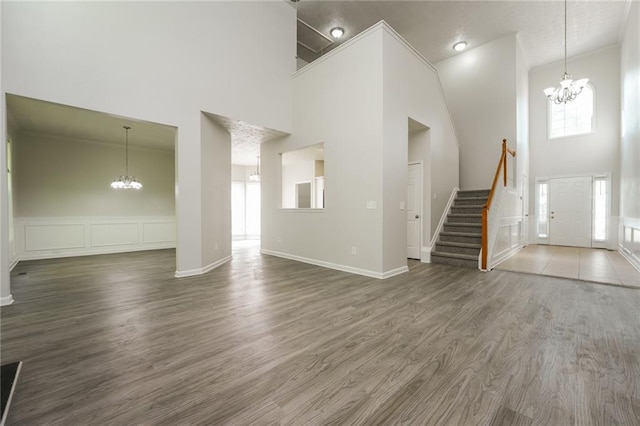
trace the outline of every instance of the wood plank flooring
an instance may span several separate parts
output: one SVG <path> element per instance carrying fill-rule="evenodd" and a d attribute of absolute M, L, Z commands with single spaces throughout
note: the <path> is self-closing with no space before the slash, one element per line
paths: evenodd
<path fill-rule="evenodd" d="M 260 254 L 249 246 L 234 251 L 234 260 L 203 276 L 174 279 L 174 252 L 169 250 L 39 261 L 21 262 L 12 273 L 12 292 L 17 303 L 1 309 L 1 363 L 22 360 L 24 364 L 7 425 L 154 424 L 282 424 L 585 425 L 640 424 L 640 291 L 502 271 L 484 273 L 470 269 L 411 262 L 409 272 L 386 280 L 377 280 Z"/>

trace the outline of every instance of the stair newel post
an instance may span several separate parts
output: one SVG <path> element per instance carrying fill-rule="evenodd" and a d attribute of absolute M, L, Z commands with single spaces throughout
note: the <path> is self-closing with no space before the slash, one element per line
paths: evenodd
<path fill-rule="evenodd" d="M 504 178 L 504 185 L 506 188 L 507 184 L 507 140 L 503 138 L 502 145 L 502 151 Z"/>

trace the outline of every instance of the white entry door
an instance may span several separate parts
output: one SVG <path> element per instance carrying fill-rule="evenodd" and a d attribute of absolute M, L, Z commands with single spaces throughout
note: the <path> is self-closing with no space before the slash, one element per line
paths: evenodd
<path fill-rule="evenodd" d="M 550 179 L 549 202 L 550 245 L 556 245 L 582 247 L 591 247 L 592 199 L 592 177 L 575 177 L 575 178 Z"/>
<path fill-rule="evenodd" d="M 420 259 L 421 248 L 422 216 L 422 164 L 410 164 L 408 170 L 407 205 L 406 203 L 407 219 L 407 258 Z"/>

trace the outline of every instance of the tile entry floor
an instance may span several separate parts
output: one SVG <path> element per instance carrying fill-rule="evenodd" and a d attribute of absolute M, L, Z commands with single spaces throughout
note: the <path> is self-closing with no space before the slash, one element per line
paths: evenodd
<path fill-rule="evenodd" d="M 498 265 L 494 269 L 509 271 L 575 279 L 636 288 L 640 288 L 640 273 L 623 257 L 617 252 L 604 249 L 599 249 L 538 245 L 529 245 L 513 256 Z"/>

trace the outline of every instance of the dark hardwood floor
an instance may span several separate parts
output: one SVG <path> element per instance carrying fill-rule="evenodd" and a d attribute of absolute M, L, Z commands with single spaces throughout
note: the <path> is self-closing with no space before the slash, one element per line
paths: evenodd
<path fill-rule="evenodd" d="M 408 273 L 382 281 L 259 254 L 256 247 L 235 250 L 233 261 L 203 276 L 174 279 L 174 252 L 169 250 L 51 260 L 22 262 L 12 272 L 12 292 L 17 303 L 1 309 L 1 362 L 24 361 L 7 425 L 162 424 L 295 424 L 588 425 L 640 425 L 640 291 L 502 271 L 485 272 L 412 262 Z"/>

